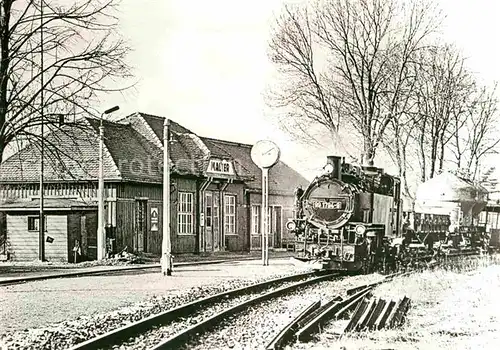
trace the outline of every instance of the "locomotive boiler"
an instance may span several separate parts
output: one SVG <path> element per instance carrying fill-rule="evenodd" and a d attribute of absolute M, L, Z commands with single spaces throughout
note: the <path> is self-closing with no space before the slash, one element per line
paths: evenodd
<path fill-rule="evenodd" d="M 360 166 L 346 163 L 342 157 L 328 156 L 325 173 L 315 178 L 306 189 L 297 189 L 294 218 L 287 223 L 287 228 L 297 236 L 297 259 L 316 263 L 318 268 L 340 270 L 368 272 L 380 264 L 389 262 L 395 256 L 394 247 L 388 244 L 389 239 L 399 236 L 402 211 L 399 179 L 386 173 L 380 168 L 368 166 Z"/>

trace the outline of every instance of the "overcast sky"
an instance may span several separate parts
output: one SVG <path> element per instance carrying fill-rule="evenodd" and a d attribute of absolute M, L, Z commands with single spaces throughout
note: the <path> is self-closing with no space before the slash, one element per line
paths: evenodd
<path fill-rule="evenodd" d="M 135 67 L 139 82 L 134 92 L 127 93 L 124 97 L 114 96 L 103 101 L 103 109 L 119 103 L 122 115 L 139 111 L 168 117 L 182 124 L 199 135 L 248 143 L 253 143 L 262 138 L 270 138 L 276 141 L 282 149 L 282 159 L 310 178 L 316 169 L 324 164 L 326 153 L 318 153 L 307 161 L 302 160 L 311 154 L 308 150 L 298 146 L 275 126 L 271 117 L 265 115 L 262 94 L 274 70 L 266 55 L 270 23 L 285 0 L 122 0 L 121 26 L 122 32 L 134 50 L 129 59 L 131 65 Z M 500 2 L 495 0 L 440 0 L 443 11 L 447 14 L 445 36 L 463 49 L 465 55 L 470 58 L 469 64 L 487 82 L 500 79 L 500 56 L 498 47 Z"/>

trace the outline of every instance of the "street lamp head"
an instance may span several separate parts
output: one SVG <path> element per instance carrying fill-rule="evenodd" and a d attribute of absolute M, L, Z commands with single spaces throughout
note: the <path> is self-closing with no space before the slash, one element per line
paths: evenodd
<path fill-rule="evenodd" d="M 104 114 L 109 114 L 118 110 L 119 110 L 119 106 L 115 106 L 111 108 L 105 111 L 104 110 Z"/>

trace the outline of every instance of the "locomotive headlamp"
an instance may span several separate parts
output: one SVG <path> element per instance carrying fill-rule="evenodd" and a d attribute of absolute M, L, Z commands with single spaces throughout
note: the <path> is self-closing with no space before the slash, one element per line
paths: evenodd
<path fill-rule="evenodd" d="M 329 174 L 331 174 L 333 172 L 334 168 L 332 164 L 326 164 L 324 167 L 325 172 Z"/>
<path fill-rule="evenodd" d="M 356 234 L 361 235 L 365 233 L 366 229 L 367 228 L 363 225 L 357 225 L 355 228 L 355 230 Z"/>
<path fill-rule="evenodd" d="M 290 231 L 292 231 L 296 229 L 296 223 L 293 221 L 288 221 L 286 224 L 286 228 Z"/>

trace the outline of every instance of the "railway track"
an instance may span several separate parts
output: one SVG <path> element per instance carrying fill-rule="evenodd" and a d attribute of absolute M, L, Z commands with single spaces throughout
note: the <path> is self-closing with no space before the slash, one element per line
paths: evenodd
<path fill-rule="evenodd" d="M 339 276 L 338 273 L 325 274 L 327 275 L 312 278 L 304 281 L 298 282 L 272 290 L 268 292 L 254 297 L 236 304 L 219 312 L 203 321 L 168 338 L 163 340 L 151 349 L 149 350 L 178 349 L 184 347 L 191 348 L 185 344 L 188 341 L 195 338 L 205 331 L 215 327 L 223 320 L 234 316 L 239 312 L 252 306 L 280 296 L 306 286 L 321 282 Z"/>
<path fill-rule="evenodd" d="M 311 339 L 314 334 L 319 332 L 326 323 L 341 318 L 351 311 L 377 286 L 381 284 L 392 280 L 394 277 L 403 275 L 407 273 L 398 273 L 386 276 L 383 280 L 373 283 L 361 285 L 347 290 L 348 298 L 343 299 L 339 296 L 334 297 L 330 300 L 322 305 L 320 301 L 316 301 L 309 305 L 301 312 L 274 337 L 266 346 L 266 350 L 274 350 L 283 349 L 285 346 L 294 341 L 307 341 Z"/>
<path fill-rule="evenodd" d="M 374 288 L 384 283 L 392 281 L 396 277 L 401 277 L 415 272 L 419 270 L 409 270 L 407 271 L 394 273 L 386 276 L 382 280 L 372 283 L 364 284 L 351 288 L 346 291 L 347 298 L 343 299 L 339 296 L 332 298 L 327 302 L 322 304 L 319 300 L 312 303 L 306 307 L 300 312 L 269 342 L 265 348 L 267 350 L 276 350 L 285 348 L 287 345 L 295 341 L 306 342 L 311 340 L 315 334 L 320 333 L 325 326 L 332 321 L 344 318 L 349 311 L 353 311 L 359 308 L 363 309 L 357 314 L 357 318 L 355 314 L 346 328 L 346 331 L 353 331 L 353 325 L 359 328 L 374 326 L 377 330 L 384 326 L 388 320 L 389 316 L 396 316 L 395 320 L 401 321 L 400 315 L 409 304 L 409 299 L 405 297 L 397 305 L 393 302 L 389 303 L 378 303 L 378 308 L 371 308 L 367 307 L 368 302 L 364 299 L 370 295 Z M 451 258 L 461 257 L 457 255 Z M 336 335 L 340 337 L 341 333 Z"/>
<path fill-rule="evenodd" d="M 209 328 L 223 318 L 241 310 L 248 306 L 287 291 L 336 277 L 339 274 L 322 271 L 296 274 L 267 281 L 221 293 L 191 302 L 138 321 L 78 344 L 70 348 L 70 350 L 121 348 L 133 348 L 166 349 L 176 348 L 190 336 Z"/>
<path fill-rule="evenodd" d="M 237 313 L 250 307 L 295 290 L 334 278 L 340 274 L 322 271 L 316 272 L 303 273 L 260 283 L 197 300 L 149 317 L 73 346 L 70 350 L 115 348 L 124 349 L 163 349 L 182 348 L 190 340 L 195 339 L 194 344 L 196 348 L 196 339 L 208 330 L 213 329 L 225 320 L 234 318 Z M 350 311 L 379 284 L 389 281 L 396 276 L 413 272 L 409 271 L 386 276 L 383 280 L 374 283 L 361 285 L 346 291 L 347 298 L 343 299 L 339 297 L 333 298 L 322 305 L 316 301 L 301 312 L 292 323 L 287 324 L 279 334 L 273 336 L 266 349 L 280 349 L 285 344 L 296 339 L 302 341 L 308 339 L 332 319 L 338 319 Z"/>

